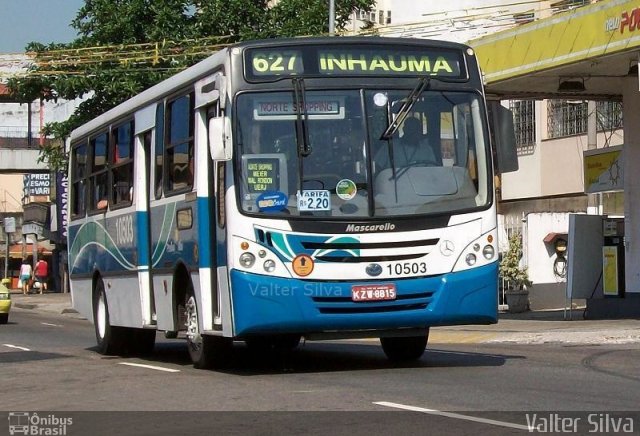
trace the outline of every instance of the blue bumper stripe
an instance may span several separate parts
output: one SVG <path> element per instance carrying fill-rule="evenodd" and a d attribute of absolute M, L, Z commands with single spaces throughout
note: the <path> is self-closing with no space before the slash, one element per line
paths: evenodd
<path fill-rule="evenodd" d="M 351 299 L 351 285 L 385 283 L 390 281 L 369 281 L 337 282 L 307 281 L 272 277 L 241 272 L 235 270 L 231 272 L 231 281 L 236 335 L 275 333 L 306 333 L 327 331 L 414 328 L 442 325 L 469 324 L 485 324 L 497 322 L 497 263 L 466 271 L 425 278 L 396 280 L 397 297 L 394 301 L 362 302 L 355 303 Z"/>

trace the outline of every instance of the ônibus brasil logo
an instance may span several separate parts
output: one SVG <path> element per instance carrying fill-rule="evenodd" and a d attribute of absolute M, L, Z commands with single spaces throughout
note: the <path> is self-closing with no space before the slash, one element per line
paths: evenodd
<path fill-rule="evenodd" d="M 13 436 L 18 434 L 29 435 L 67 436 L 67 428 L 73 424 L 72 417 L 59 417 L 53 414 L 48 414 L 41 417 L 38 413 L 22 412 L 9 412 L 8 418 L 9 434 Z"/>

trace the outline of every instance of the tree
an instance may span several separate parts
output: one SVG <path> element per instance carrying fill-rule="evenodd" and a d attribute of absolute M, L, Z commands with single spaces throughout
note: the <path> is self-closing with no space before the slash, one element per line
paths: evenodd
<path fill-rule="evenodd" d="M 507 252 L 504 255 L 500 262 L 499 269 L 499 276 L 506 281 L 509 289 L 521 289 L 526 286 L 529 287 L 533 284 L 529 279 L 527 269 L 520 267 L 520 261 L 522 257 L 522 238 L 520 233 L 514 232 L 509 238 L 509 243 Z"/>
<path fill-rule="evenodd" d="M 40 98 L 47 100 L 60 98 L 71 100 L 81 97 L 86 98 L 65 122 L 47 124 L 43 133 L 58 138 L 66 138 L 73 129 L 149 87 L 206 57 L 219 48 L 230 43 L 253 39 L 327 34 L 328 30 L 328 0 L 281 0 L 271 7 L 269 0 L 86 0 L 71 24 L 78 33 L 78 38 L 69 44 L 51 44 L 31 43 L 25 49 L 35 55 L 34 65 L 25 77 L 11 79 L 8 84 L 14 95 L 28 102 Z M 376 0 L 336 0 L 336 29 L 344 28 L 354 10 L 370 11 Z M 47 162 L 52 170 L 66 170 L 66 157 L 63 150 L 56 146 L 42 148 L 39 160 Z"/>

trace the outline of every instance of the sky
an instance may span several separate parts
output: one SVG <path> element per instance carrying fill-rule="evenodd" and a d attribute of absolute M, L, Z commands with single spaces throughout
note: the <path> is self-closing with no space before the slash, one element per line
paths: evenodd
<path fill-rule="evenodd" d="M 53 42 L 60 42 L 65 43 L 74 40 L 77 36 L 75 30 L 69 26 L 83 4 L 85 0 L 0 0 L 0 53 L 21 53 L 29 42 L 35 41 L 46 44 Z"/>

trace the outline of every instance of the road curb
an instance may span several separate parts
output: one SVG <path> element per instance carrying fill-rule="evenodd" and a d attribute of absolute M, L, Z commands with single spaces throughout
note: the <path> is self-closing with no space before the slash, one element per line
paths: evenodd
<path fill-rule="evenodd" d="M 38 305 L 34 304 L 19 303 L 15 303 L 14 302 L 13 307 L 25 309 L 30 309 L 30 310 L 39 308 L 38 307 Z"/>
<path fill-rule="evenodd" d="M 60 312 L 63 314 L 77 314 L 80 313 L 76 310 L 72 308 L 65 308 Z"/>

